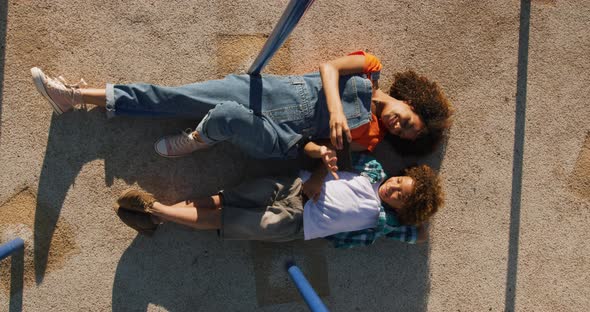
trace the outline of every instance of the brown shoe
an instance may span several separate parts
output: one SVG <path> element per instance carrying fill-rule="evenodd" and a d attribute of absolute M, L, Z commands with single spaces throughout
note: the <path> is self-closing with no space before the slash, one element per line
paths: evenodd
<path fill-rule="evenodd" d="M 153 205 L 156 200 L 152 194 L 140 190 L 134 189 L 126 189 L 120 196 L 117 201 L 118 205 L 126 209 L 144 213 L 150 213 Z"/>
<path fill-rule="evenodd" d="M 136 230 L 141 234 L 148 236 L 152 236 L 156 229 L 157 229 L 158 225 L 153 222 L 150 214 L 142 212 L 138 212 L 133 210 L 129 210 L 123 207 L 119 207 L 115 207 L 115 211 L 119 218 L 128 226 Z"/>

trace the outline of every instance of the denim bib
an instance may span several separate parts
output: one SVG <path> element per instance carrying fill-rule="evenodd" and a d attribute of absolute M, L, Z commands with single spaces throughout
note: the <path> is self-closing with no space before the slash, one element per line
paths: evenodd
<path fill-rule="evenodd" d="M 297 76 L 284 76 L 264 75 L 260 78 L 252 77 L 250 81 L 250 94 L 256 94 L 260 91 L 260 101 L 250 101 L 250 108 L 274 121 L 280 129 L 285 130 L 278 134 L 289 148 L 302 139 L 308 140 L 328 138 L 330 133 L 329 122 L 330 117 L 319 72 Z M 372 86 L 370 80 L 358 75 L 340 76 L 339 83 L 339 89 L 344 113 L 347 118 L 348 126 L 353 129 L 369 122 L 371 118 L 370 113 L 372 93 Z M 260 86 L 252 82 L 260 80 Z M 256 104 L 260 102 L 260 107 Z"/>

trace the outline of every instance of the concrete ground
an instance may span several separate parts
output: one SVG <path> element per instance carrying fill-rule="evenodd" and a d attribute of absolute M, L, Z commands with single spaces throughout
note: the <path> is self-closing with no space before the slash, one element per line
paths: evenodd
<path fill-rule="evenodd" d="M 152 151 L 152 143 L 159 137 L 194 125 L 193 121 L 159 121 L 121 118 L 107 121 L 104 113 L 96 108 L 56 117 L 31 82 L 29 70 L 34 65 L 74 82 L 82 76 L 93 87 L 103 87 L 105 82 L 148 82 L 165 85 L 179 85 L 245 71 L 287 5 L 287 0 L 99 1 L 0 0 L 0 243 L 20 235 L 28 242 L 24 253 L 0 264 L 0 311 L 306 311 L 281 266 L 287 258 L 297 261 L 332 311 L 586 311 L 590 308 L 590 229 L 590 57 L 590 1 L 533 0 L 512 1 L 316 1 L 266 71 L 279 74 L 315 71 L 320 62 L 360 49 L 368 49 L 380 57 L 384 65 L 382 86 L 388 86 L 394 73 L 410 67 L 440 82 L 456 107 L 455 122 L 445 149 L 421 161 L 440 167 L 446 189 L 446 205 L 433 220 L 428 244 L 414 246 L 382 240 L 372 247 L 336 251 L 321 241 L 274 244 L 219 241 L 214 232 L 196 232 L 180 226 L 166 225 L 152 238 L 144 238 L 122 224 L 112 211 L 112 203 L 121 190 L 133 184 L 169 201 L 210 194 L 253 175 L 285 171 L 292 164 L 252 161 L 227 143 L 184 159 L 162 159 Z M 413 162 L 398 155 L 387 166 L 392 170 Z M 391 148 L 381 145 L 378 154 L 387 155 Z"/>

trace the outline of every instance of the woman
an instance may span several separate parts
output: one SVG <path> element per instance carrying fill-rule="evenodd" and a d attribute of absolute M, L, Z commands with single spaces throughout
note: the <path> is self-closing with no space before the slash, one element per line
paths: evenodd
<path fill-rule="evenodd" d="M 378 59 L 370 54 L 359 51 L 321 65 L 319 73 L 312 73 L 299 76 L 251 75 L 229 75 L 224 79 L 201 82 L 177 87 L 164 87 L 141 83 L 122 85 L 107 84 L 105 89 L 82 88 L 78 85 L 68 85 L 64 81 L 46 76 L 39 68 L 31 68 L 33 80 L 38 90 L 50 103 L 58 115 L 73 110 L 75 106 L 85 104 L 95 105 L 106 108 L 108 116 L 133 116 L 202 119 L 194 131 L 163 137 L 154 144 L 156 152 L 165 157 L 180 157 L 211 146 L 222 141 L 228 141 L 236 145 L 255 158 L 292 158 L 297 156 L 301 148 L 315 149 L 318 155 L 323 155 L 319 145 L 312 145 L 311 140 L 329 138 L 336 149 L 342 149 L 344 136 L 355 151 L 366 150 L 372 151 L 387 133 L 406 140 L 432 135 L 438 136 L 450 126 L 451 106 L 438 85 L 411 71 L 397 74 L 389 95 L 378 89 L 379 74 L 382 66 Z"/>

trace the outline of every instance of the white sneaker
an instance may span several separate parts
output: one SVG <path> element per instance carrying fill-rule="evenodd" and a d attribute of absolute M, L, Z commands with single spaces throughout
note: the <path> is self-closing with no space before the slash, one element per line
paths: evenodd
<path fill-rule="evenodd" d="M 162 137 L 157 141 L 155 142 L 154 147 L 155 151 L 161 156 L 170 158 L 186 156 L 194 152 L 194 151 L 206 149 L 210 147 L 208 144 L 200 142 L 194 137 L 192 129 L 187 129 L 180 134 Z"/>
<path fill-rule="evenodd" d="M 74 85 L 67 84 L 63 77 L 53 78 L 46 76 L 38 67 L 33 67 L 31 70 L 32 78 L 39 93 L 46 98 L 53 108 L 56 114 L 60 115 L 65 112 L 73 110 L 76 105 L 83 105 L 83 98 L 79 88 L 86 87 L 86 83 L 82 78 L 79 83 Z"/>

